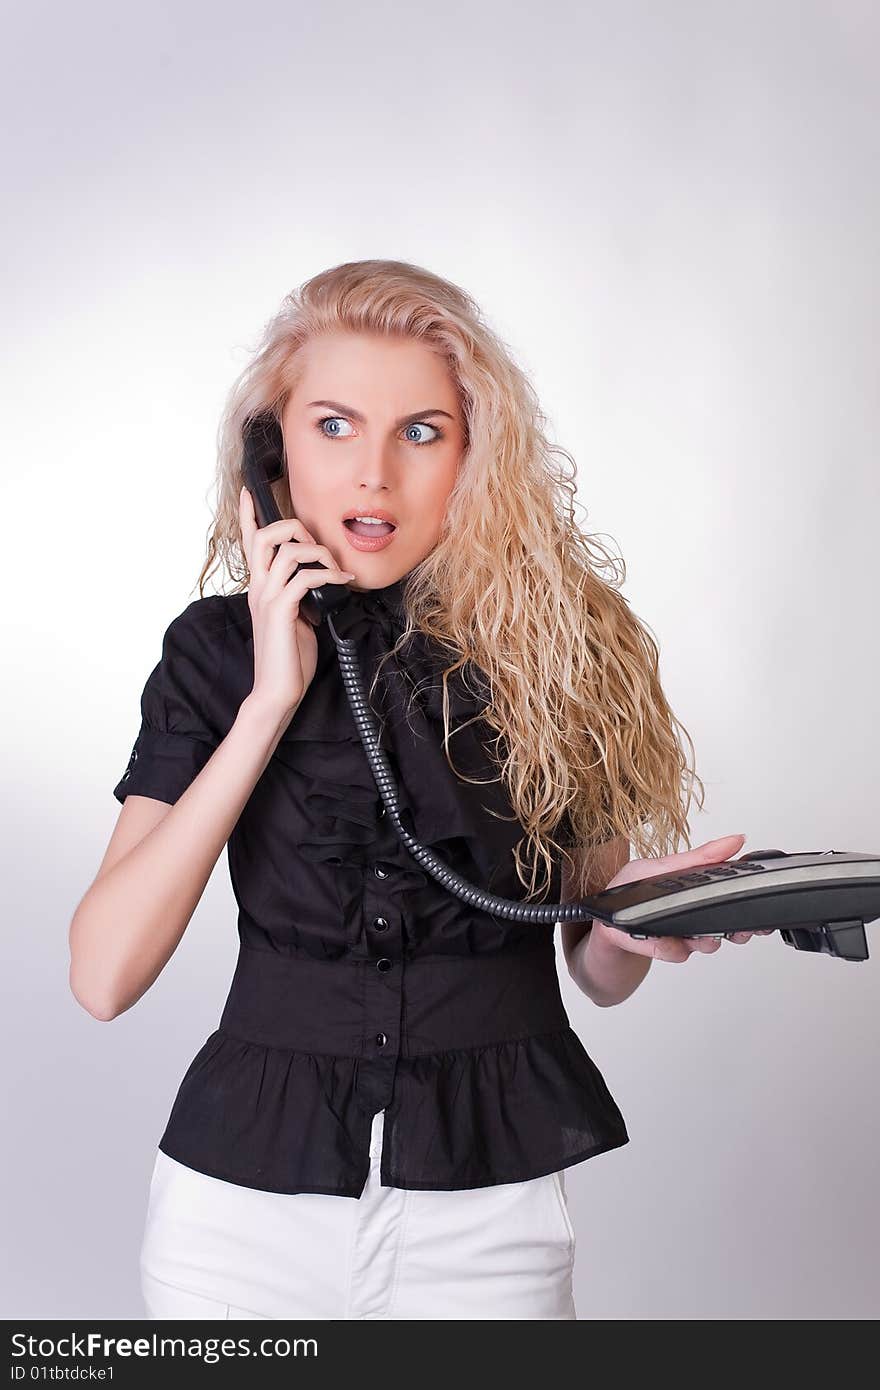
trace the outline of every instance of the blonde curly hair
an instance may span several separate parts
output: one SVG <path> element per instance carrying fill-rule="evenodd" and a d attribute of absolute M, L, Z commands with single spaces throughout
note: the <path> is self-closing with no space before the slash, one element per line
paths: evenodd
<path fill-rule="evenodd" d="M 632 844 L 637 858 L 676 852 L 680 838 L 690 848 L 686 816 L 697 787 L 701 807 L 705 790 L 692 765 L 693 742 L 666 702 L 658 674 L 659 647 L 618 590 L 626 578 L 626 564 L 575 523 L 576 464 L 568 451 L 549 443 L 535 390 L 469 294 L 451 282 L 406 261 L 371 259 L 340 264 L 314 276 L 285 297 L 250 362 L 230 389 L 218 430 L 214 517 L 198 588 L 222 565 L 240 593 L 250 583 L 239 527 L 243 424 L 249 415 L 270 411 L 278 420 L 298 378 L 297 350 L 317 335 L 340 330 L 412 337 L 442 355 L 458 391 L 465 425 L 466 449 L 447 506 L 439 542 L 406 579 L 406 624 L 394 652 L 417 630 L 441 644 L 453 659 L 443 673 L 444 749 L 449 759 L 448 675 L 472 661 L 486 676 L 491 697 L 482 715 L 496 734 L 492 756 L 526 836 L 515 849 L 517 875 L 533 899 L 539 858 L 544 864 L 546 893 L 554 860 L 561 855 L 577 899 L 604 885 L 596 875 L 612 840 Z M 281 516 L 293 516 L 286 476 L 272 487 Z"/>

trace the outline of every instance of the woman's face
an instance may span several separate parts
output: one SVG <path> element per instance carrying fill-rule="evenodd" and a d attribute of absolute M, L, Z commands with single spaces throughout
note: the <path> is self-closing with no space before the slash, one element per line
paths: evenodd
<path fill-rule="evenodd" d="M 356 574 L 352 589 L 382 588 L 406 574 L 429 554 L 438 541 L 446 504 L 465 449 L 465 430 L 457 393 L 444 361 L 432 350 L 415 340 L 346 332 L 323 335 L 308 342 L 298 355 L 302 376 L 281 412 L 293 511 L 317 541 L 328 548 L 340 567 Z M 386 515 L 397 524 L 388 542 L 376 549 L 359 549 L 357 531 L 366 533 L 366 546 L 376 546 L 387 526 L 356 525 L 352 532 L 342 520 L 352 514 L 363 517 Z"/>

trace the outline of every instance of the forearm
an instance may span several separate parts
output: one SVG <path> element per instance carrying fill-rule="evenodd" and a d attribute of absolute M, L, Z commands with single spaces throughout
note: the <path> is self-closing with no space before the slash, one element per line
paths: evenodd
<path fill-rule="evenodd" d="M 607 1007 L 621 1003 L 635 991 L 647 975 L 652 962 L 652 958 L 624 950 L 615 944 L 601 924 L 594 920 L 591 928 L 570 951 L 568 965 L 570 975 L 581 990 L 598 1006 Z"/>
<path fill-rule="evenodd" d="M 70 930 L 71 984 L 77 997 L 94 1005 L 99 1016 L 107 1020 L 130 1008 L 153 983 L 179 943 L 221 853 L 256 783 L 265 769 L 289 720 L 268 711 L 244 699 L 231 729 L 202 770 L 154 828 L 121 859 L 96 879 L 76 909 Z"/>

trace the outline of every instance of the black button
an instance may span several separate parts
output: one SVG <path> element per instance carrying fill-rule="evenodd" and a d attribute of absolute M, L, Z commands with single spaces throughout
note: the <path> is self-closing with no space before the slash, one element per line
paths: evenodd
<path fill-rule="evenodd" d="M 381 865 L 377 864 L 374 867 L 374 873 L 377 878 L 383 879 L 388 876 L 388 871 L 384 869 Z"/>
<path fill-rule="evenodd" d="M 384 1032 L 381 1032 L 376 1035 L 376 1045 L 382 1047 L 388 1042 L 387 1036 Z"/>
<path fill-rule="evenodd" d="M 392 968 L 393 962 L 388 958 L 380 958 L 377 962 L 377 970 L 384 972 L 389 970 Z"/>
<path fill-rule="evenodd" d="M 374 920 L 373 925 L 374 929 L 378 932 L 383 932 L 388 930 L 390 925 L 387 920 L 382 917 L 379 917 Z"/>

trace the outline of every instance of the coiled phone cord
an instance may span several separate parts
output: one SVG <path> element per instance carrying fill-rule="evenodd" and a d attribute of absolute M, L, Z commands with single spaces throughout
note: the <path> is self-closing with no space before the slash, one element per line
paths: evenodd
<path fill-rule="evenodd" d="M 400 838 L 409 852 L 428 873 L 454 895 L 478 909 L 513 921 L 540 922 L 585 921 L 591 919 L 590 899 L 575 903 L 531 905 L 491 895 L 464 880 L 410 834 L 400 820 L 397 788 L 393 773 L 380 743 L 373 712 L 364 686 L 355 641 L 339 636 L 329 613 L 326 619 L 338 651 L 339 665 L 353 717 L 382 800 Z"/>

